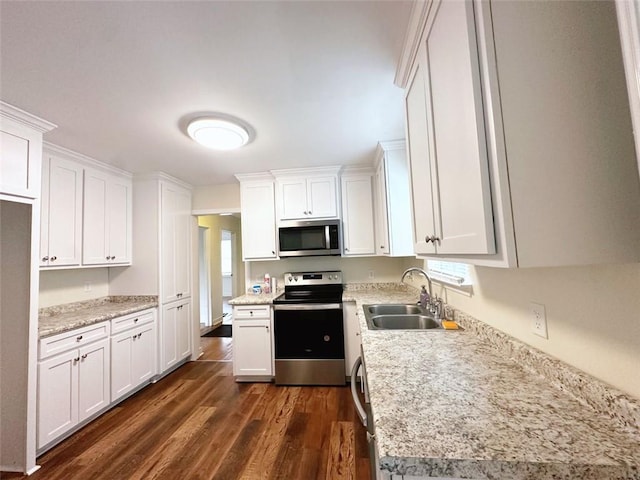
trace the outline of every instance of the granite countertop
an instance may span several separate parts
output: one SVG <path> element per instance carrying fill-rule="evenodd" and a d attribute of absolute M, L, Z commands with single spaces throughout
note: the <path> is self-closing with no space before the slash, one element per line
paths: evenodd
<path fill-rule="evenodd" d="M 371 303 L 415 303 L 418 297 L 416 290 L 394 286 L 383 286 L 378 289 L 350 289 L 348 285 L 342 300 L 356 302 L 381 469 L 395 474 L 480 479 L 640 479 L 640 402 L 480 322 L 448 307 L 448 318 L 454 317 L 465 330 L 373 331 L 367 329 L 361 305 Z M 602 398 L 584 398 L 589 391 Z"/>
<path fill-rule="evenodd" d="M 40 309 L 39 314 L 39 325 L 38 330 L 39 338 L 44 338 L 53 335 L 114 318 L 158 306 L 157 296 L 111 296 L 85 301 L 59 305 Z"/>
<path fill-rule="evenodd" d="M 274 293 L 264 294 L 266 293 L 258 294 L 248 294 L 233 298 L 228 303 L 231 305 L 251 305 L 272 304 L 274 299 L 281 295 L 283 292 L 283 290 L 279 290 Z"/>

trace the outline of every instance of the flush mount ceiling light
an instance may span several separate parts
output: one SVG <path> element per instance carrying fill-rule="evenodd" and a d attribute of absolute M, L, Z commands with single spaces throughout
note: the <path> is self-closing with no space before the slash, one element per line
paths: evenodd
<path fill-rule="evenodd" d="M 187 133 L 192 139 L 206 147 L 218 150 L 231 150 L 239 148 L 248 143 L 249 139 L 249 134 L 246 128 L 235 122 L 225 119 L 210 117 L 198 118 L 190 122 L 187 129 Z"/>

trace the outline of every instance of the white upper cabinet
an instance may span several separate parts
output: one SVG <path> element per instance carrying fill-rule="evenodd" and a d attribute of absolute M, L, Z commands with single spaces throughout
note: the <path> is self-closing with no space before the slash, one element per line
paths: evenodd
<path fill-rule="evenodd" d="M 247 175 L 235 175 L 240 180 L 242 240 L 243 260 L 264 260 L 275 259 L 277 255 L 276 238 L 275 197 L 273 177 L 269 174 L 251 174 Z"/>
<path fill-rule="evenodd" d="M 401 141 L 379 142 L 376 152 L 375 189 L 376 249 L 377 255 L 402 256 L 414 256 L 414 246 L 412 240 L 412 228 L 410 182 L 406 154 L 406 143 Z"/>
<path fill-rule="evenodd" d="M 469 0 L 462 2 L 426 2 L 417 6 L 396 80 L 405 90 L 416 254 L 481 265 L 509 267 L 533 267 L 640 261 L 640 189 L 614 4 L 610 2 L 510 2 Z"/>
<path fill-rule="evenodd" d="M 55 125 L 12 106 L 0 100 L 0 194 L 5 194 L 29 198 L 39 198 L 41 191 L 42 134 L 54 129 Z"/>
<path fill-rule="evenodd" d="M 280 170 L 270 172 L 276 177 L 276 200 L 278 220 L 297 220 L 327 218 L 338 218 L 337 186 L 339 167 L 323 167 L 325 168 Z"/>
<path fill-rule="evenodd" d="M 93 168 L 86 168 L 84 174 L 83 251 L 83 265 L 131 264 L 132 225 L 132 190 L 131 179 L 104 172 Z"/>
<path fill-rule="evenodd" d="M 82 212 L 83 190 L 83 166 L 75 162 L 45 153 L 43 160 L 40 247 L 40 267 L 79 266 L 81 262 L 82 248 Z"/>
<path fill-rule="evenodd" d="M 372 172 L 367 169 L 348 169 L 341 176 L 342 215 L 343 223 L 343 256 L 354 256 L 375 255 L 376 251 L 375 246 L 372 179 Z"/>
<path fill-rule="evenodd" d="M 415 238 L 416 254 L 483 254 L 495 252 L 495 246 L 481 90 L 473 6 L 470 2 L 435 2 L 418 51 L 417 61 L 421 73 L 418 84 L 415 78 L 408 93 L 407 110 L 413 108 L 412 116 L 418 114 L 423 95 L 426 113 L 426 132 L 420 131 L 424 126 L 419 124 L 417 135 L 427 135 L 426 149 L 410 149 L 414 192 L 418 189 L 418 200 L 427 195 L 419 190 L 430 188 L 431 202 L 420 206 L 414 202 L 415 209 L 433 207 L 433 225 L 419 225 L 425 236 Z M 416 88 L 424 90 L 428 94 L 417 95 Z M 430 175 L 423 174 L 428 165 Z M 415 140 L 410 130 L 410 143 Z M 415 163 L 422 164 L 412 170 Z M 426 153 L 427 158 L 420 157 Z"/>

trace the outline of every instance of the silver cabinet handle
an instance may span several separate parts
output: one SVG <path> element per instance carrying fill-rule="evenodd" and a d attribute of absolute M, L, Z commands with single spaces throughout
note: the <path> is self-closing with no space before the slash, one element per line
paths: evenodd
<path fill-rule="evenodd" d="M 53 256 L 49 259 L 52 261 L 58 260 L 57 259 L 57 257 L 55 256 Z"/>
<path fill-rule="evenodd" d="M 46 256 L 42 258 L 42 261 L 47 261 L 50 259 L 48 258 L 50 257 Z"/>
<path fill-rule="evenodd" d="M 141 339 L 142 333 L 138 333 L 137 336 L 138 340 L 140 337 Z"/>
<path fill-rule="evenodd" d="M 76 341 L 78 341 L 78 342 L 82 340 L 83 338 L 83 336 L 81 335 L 76 337 Z"/>
<path fill-rule="evenodd" d="M 357 377 L 357 373 L 359 369 L 362 364 L 362 358 L 360 355 L 356 360 L 352 368 L 351 373 L 351 390 L 352 396 L 357 413 L 363 426 L 367 429 L 367 417 L 366 412 L 358 396 L 356 381 Z M 363 382 L 364 380 L 364 376 L 363 374 Z"/>
<path fill-rule="evenodd" d="M 79 357 L 77 357 L 73 359 L 73 362 L 76 363 L 80 360 Z"/>
<path fill-rule="evenodd" d="M 137 318 L 135 318 L 134 321 L 134 323 L 137 323 L 139 319 Z"/>
<path fill-rule="evenodd" d="M 87 358 L 88 354 L 83 354 L 81 357 L 83 360 Z"/>

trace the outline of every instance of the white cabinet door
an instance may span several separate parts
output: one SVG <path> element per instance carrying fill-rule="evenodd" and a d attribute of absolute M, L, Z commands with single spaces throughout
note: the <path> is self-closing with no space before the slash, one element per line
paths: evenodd
<path fill-rule="evenodd" d="M 190 302 L 185 302 L 177 307 L 176 316 L 176 342 L 178 355 L 178 359 L 183 359 L 187 357 L 191 354 L 191 307 Z"/>
<path fill-rule="evenodd" d="M 78 350 L 78 421 L 81 422 L 95 413 L 109 405 L 111 396 L 110 393 L 110 347 L 108 338 L 83 347 Z"/>
<path fill-rule="evenodd" d="M 157 340 L 155 323 L 149 323 L 111 337 L 111 360 L 111 400 L 115 401 L 134 389 L 155 375 L 156 371 L 156 350 Z"/>
<path fill-rule="evenodd" d="M 414 217 L 414 246 L 416 254 L 495 254 L 495 244 L 481 86 L 473 7 L 472 2 L 440 2 L 435 7 L 406 90 L 405 102 L 406 106 Z"/>
<path fill-rule="evenodd" d="M 175 246 L 175 281 L 176 291 L 179 298 L 190 297 L 191 263 L 191 196 L 189 192 L 185 191 L 179 191 L 176 200 L 177 210 L 177 214 L 175 220 L 176 233 Z"/>
<path fill-rule="evenodd" d="M 369 173 L 359 175 L 343 175 L 341 179 L 342 193 L 342 207 L 344 256 L 375 255 L 375 243 L 373 209 L 372 177 Z"/>
<path fill-rule="evenodd" d="M 111 337 L 111 401 L 115 401 L 130 391 L 134 388 L 133 360 L 134 336 L 137 334 L 132 331 L 128 331 Z"/>
<path fill-rule="evenodd" d="M 105 264 L 109 262 L 107 229 L 108 207 L 107 202 L 108 188 L 108 175 L 93 169 L 86 169 L 84 173 L 84 203 L 83 226 L 83 264 L 90 265 L 101 264 Z"/>
<path fill-rule="evenodd" d="M 113 176 L 110 181 L 108 194 L 108 245 L 110 258 L 109 263 L 120 264 L 127 264 L 132 262 L 132 185 L 130 180 Z"/>
<path fill-rule="evenodd" d="M 40 243 L 41 259 L 40 265 L 44 267 L 67 266 L 80 265 L 82 250 L 82 213 L 83 191 L 83 167 L 74 162 L 53 156 L 49 156 L 43 160 L 42 191 L 41 231 Z"/>
<path fill-rule="evenodd" d="M 433 204 L 436 217 L 435 230 L 437 252 L 445 254 L 486 254 L 495 253 L 495 246 L 482 96 L 473 4 L 469 2 L 441 2 L 426 38 L 427 92 L 427 107 L 431 121 L 429 133 L 432 179 Z"/>
<path fill-rule="evenodd" d="M 249 260 L 272 259 L 276 258 L 276 231 L 274 185 L 273 181 L 255 182 L 241 182 L 241 215 L 243 260 Z"/>
<path fill-rule="evenodd" d="M 156 373 L 156 355 L 157 339 L 155 323 L 140 326 L 131 333 L 135 335 L 134 346 L 131 357 L 132 367 L 132 382 L 135 387 L 152 378 Z"/>
<path fill-rule="evenodd" d="M 270 320 L 241 320 L 234 321 L 233 330 L 233 370 L 234 376 L 270 376 L 273 374 L 272 369 L 272 355 L 270 325 Z"/>
<path fill-rule="evenodd" d="M 174 303 L 164 306 L 161 321 L 160 333 L 161 349 L 161 371 L 165 371 L 177 363 L 178 359 L 177 342 L 176 340 L 178 332 L 178 304 Z"/>
<path fill-rule="evenodd" d="M 431 177 L 431 169 L 429 152 L 424 63 L 418 61 L 414 67 L 405 92 L 405 103 L 412 199 L 414 246 L 415 254 L 435 254 L 435 244 L 426 240 L 434 234 L 434 226 L 435 222 L 432 204 Z"/>
<path fill-rule="evenodd" d="M 83 248 L 83 264 L 92 265 L 127 264 L 131 262 L 132 226 L 132 202 L 131 181 L 93 169 L 86 168 L 84 174 Z"/>
<path fill-rule="evenodd" d="M 336 177 L 311 177 L 307 179 L 307 213 L 306 217 L 311 218 L 333 218 L 337 217 L 336 182 Z"/>
<path fill-rule="evenodd" d="M 78 421 L 78 404 L 77 400 L 78 386 L 77 364 L 79 361 L 77 349 L 50 358 L 38 364 L 38 448 L 42 447 L 75 426 Z"/>
<path fill-rule="evenodd" d="M 190 230 L 191 196 L 189 192 L 179 186 L 163 182 L 161 191 L 162 201 L 162 272 L 163 279 L 162 283 L 163 303 L 171 302 L 190 295 Z"/>
<path fill-rule="evenodd" d="M 376 203 L 375 213 L 376 225 L 376 233 L 375 237 L 376 241 L 376 252 L 380 255 L 385 255 L 390 253 L 389 241 L 388 214 L 387 205 L 387 193 L 385 173 L 385 168 L 384 159 L 376 166 L 375 177 L 375 181 L 376 193 L 375 197 Z"/>
<path fill-rule="evenodd" d="M 285 220 L 309 218 L 307 202 L 307 186 L 305 178 L 289 178 L 278 180 L 278 184 L 280 201 L 280 219 Z"/>

